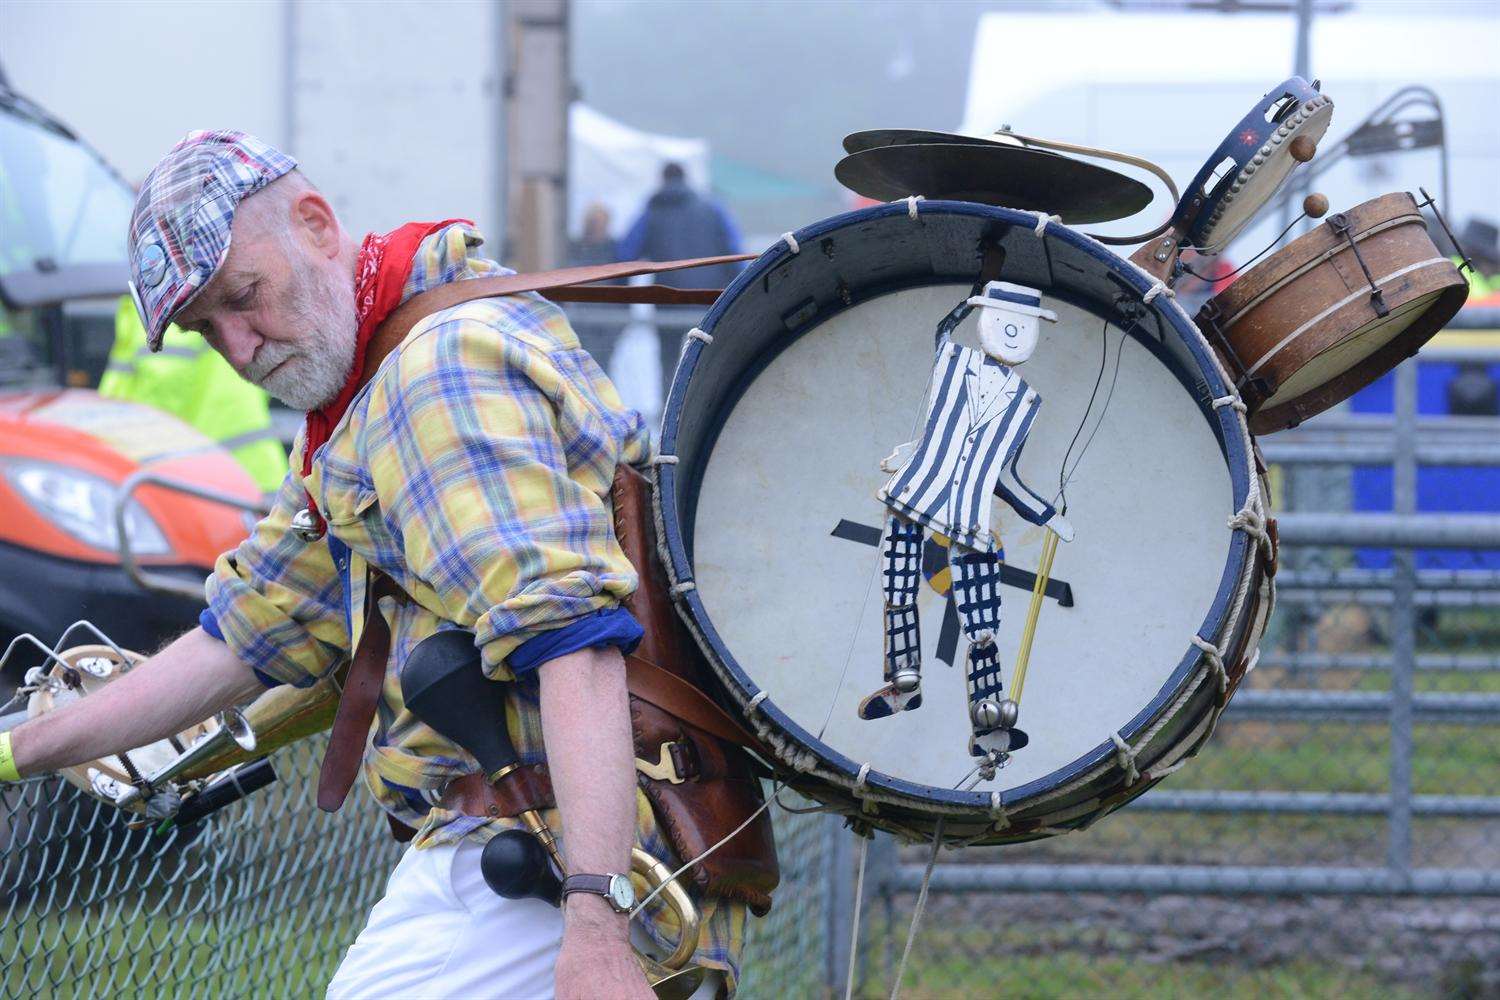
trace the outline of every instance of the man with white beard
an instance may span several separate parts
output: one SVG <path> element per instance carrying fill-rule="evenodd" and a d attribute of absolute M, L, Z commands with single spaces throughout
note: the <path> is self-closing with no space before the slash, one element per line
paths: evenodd
<path fill-rule="evenodd" d="M 557 806 L 546 818 L 560 830 L 569 873 L 628 873 L 634 843 L 663 857 L 664 838 L 636 782 L 623 659 L 643 633 L 621 602 L 638 584 L 603 503 L 618 463 L 641 464 L 649 458 L 649 438 L 639 415 L 626 409 L 556 307 L 534 294 L 475 300 L 422 319 L 390 354 L 367 353 L 379 324 L 407 299 L 448 282 L 509 273 L 476 253 L 482 238 L 466 220 L 412 224 L 356 241 L 288 156 L 241 132 L 197 132 L 170 151 L 143 183 L 131 225 L 132 288 L 153 348 L 170 322 L 198 331 L 246 378 L 309 415 L 273 509 L 239 548 L 222 556 L 208 581 L 202 624 L 103 690 L 0 738 L 0 781 L 48 771 L 159 740 L 275 684 L 311 685 L 347 660 L 366 612 L 366 569 L 382 571 L 409 597 L 381 599 L 374 615 L 390 629 L 390 647 L 374 733 L 365 746 L 364 780 L 389 815 L 418 833 L 329 988 L 329 996 L 652 996 L 632 951 L 628 919 L 604 891 L 587 889 L 566 894 L 561 911 L 535 899 L 501 900 L 481 881 L 477 855 L 490 836 L 519 822 L 465 814 L 444 791 L 474 769 L 468 757 L 405 710 L 395 676 L 417 642 L 453 625 L 473 631 L 486 675 L 505 686 L 511 736 L 524 763 L 546 760 Z M 747 907 L 707 899 L 695 962 L 714 970 L 704 988 L 734 990 Z M 646 936 L 662 944 L 667 930 L 646 919 Z"/>

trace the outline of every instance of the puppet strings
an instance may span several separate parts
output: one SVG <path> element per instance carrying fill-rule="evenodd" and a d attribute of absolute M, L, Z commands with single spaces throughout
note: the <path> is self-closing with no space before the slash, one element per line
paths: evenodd
<path fill-rule="evenodd" d="M 1099 430 L 1110 405 L 1117 384 L 1124 344 L 1126 336 L 1122 328 L 1120 337 L 1117 343 L 1116 355 L 1110 385 L 1101 408 L 1099 417 L 1080 451 L 1078 459 L 1074 461 L 1073 466 L 1068 471 L 1063 487 L 1070 481 Z"/>
<path fill-rule="evenodd" d="M 1108 347 L 1107 335 L 1108 321 L 1106 320 L 1101 328 L 1101 358 L 1097 375 L 1083 416 L 1069 444 L 1059 468 L 1059 488 L 1057 496 L 1065 508 L 1065 493 L 1068 461 L 1086 424 L 1101 385 L 1107 361 Z"/>
<path fill-rule="evenodd" d="M 1088 422 L 1100 389 L 1108 358 L 1108 331 L 1109 323 L 1106 318 L 1101 328 L 1101 358 L 1096 378 L 1084 414 L 1066 451 L 1059 469 L 1059 489 L 1055 498 L 1057 507 L 1065 513 L 1067 509 L 1066 489 L 1103 422 L 1111 401 L 1117 380 L 1125 335 L 1123 328 L 1117 346 L 1114 370 L 1110 386 L 1096 422 L 1078 455 L 1070 467 L 1068 463 L 1077 442 Z"/>

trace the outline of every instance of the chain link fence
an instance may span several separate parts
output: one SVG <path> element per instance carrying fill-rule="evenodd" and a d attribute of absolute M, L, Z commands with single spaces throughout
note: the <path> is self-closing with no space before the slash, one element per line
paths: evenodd
<path fill-rule="evenodd" d="M 161 995 L 263 997 L 320 996 L 400 854 L 369 796 L 355 795 L 336 817 L 317 811 L 312 795 L 324 740 L 320 738 L 286 748 L 273 757 L 279 781 L 193 827 L 164 834 L 127 830 L 124 815 L 50 775 L 0 790 L 0 970 L 5 997 Z"/>
<path fill-rule="evenodd" d="M 323 814 L 313 802 L 324 737 L 286 747 L 272 757 L 279 781 L 191 828 L 160 834 L 126 828 L 124 815 L 50 775 L 0 789 L 0 993 L 6 998 L 168 996 L 269 998 L 320 997 L 402 853 L 370 797 L 356 791 L 337 815 Z M 821 989 L 826 952 L 822 855 L 832 829 L 823 817 L 783 815 L 776 822 L 785 879 L 773 917 L 754 923 L 743 996 L 813 995 Z"/>

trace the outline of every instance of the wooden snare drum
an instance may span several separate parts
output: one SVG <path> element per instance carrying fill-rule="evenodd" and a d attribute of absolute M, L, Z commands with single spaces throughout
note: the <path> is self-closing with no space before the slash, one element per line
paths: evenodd
<path fill-rule="evenodd" d="M 1276 252 L 1203 306 L 1195 321 L 1222 358 L 1246 404 L 1251 432 L 1263 434 L 1291 427 L 1343 401 L 1414 353 L 1455 315 L 1468 296 L 1467 282 L 1454 264 L 1437 250 L 1411 193 L 1397 192 L 1372 199 L 1346 212 L 1331 215 L 1323 224 Z"/>

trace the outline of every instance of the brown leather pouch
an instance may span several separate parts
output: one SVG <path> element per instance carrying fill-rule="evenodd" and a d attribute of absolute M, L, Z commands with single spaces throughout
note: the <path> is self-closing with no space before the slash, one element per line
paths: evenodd
<path fill-rule="evenodd" d="M 675 851 L 683 860 L 692 859 L 727 836 L 765 802 L 753 760 L 743 748 L 671 714 L 658 705 L 632 694 L 630 704 L 636 755 L 654 774 L 638 771 L 638 779 Z M 637 591 L 624 603 L 645 629 L 645 638 L 631 658 L 650 668 L 665 670 L 699 689 L 710 668 L 672 605 L 666 573 L 656 552 L 649 482 L 637 471 L 622 463 L 617 470 L 611 495 L 617 538 L 641 577 Z M 771 896 L 780 878 L 770 814 L 766 811 L 684 876 L 705 896 L 744 902 L 759 916 L 770 910 Z"/>

